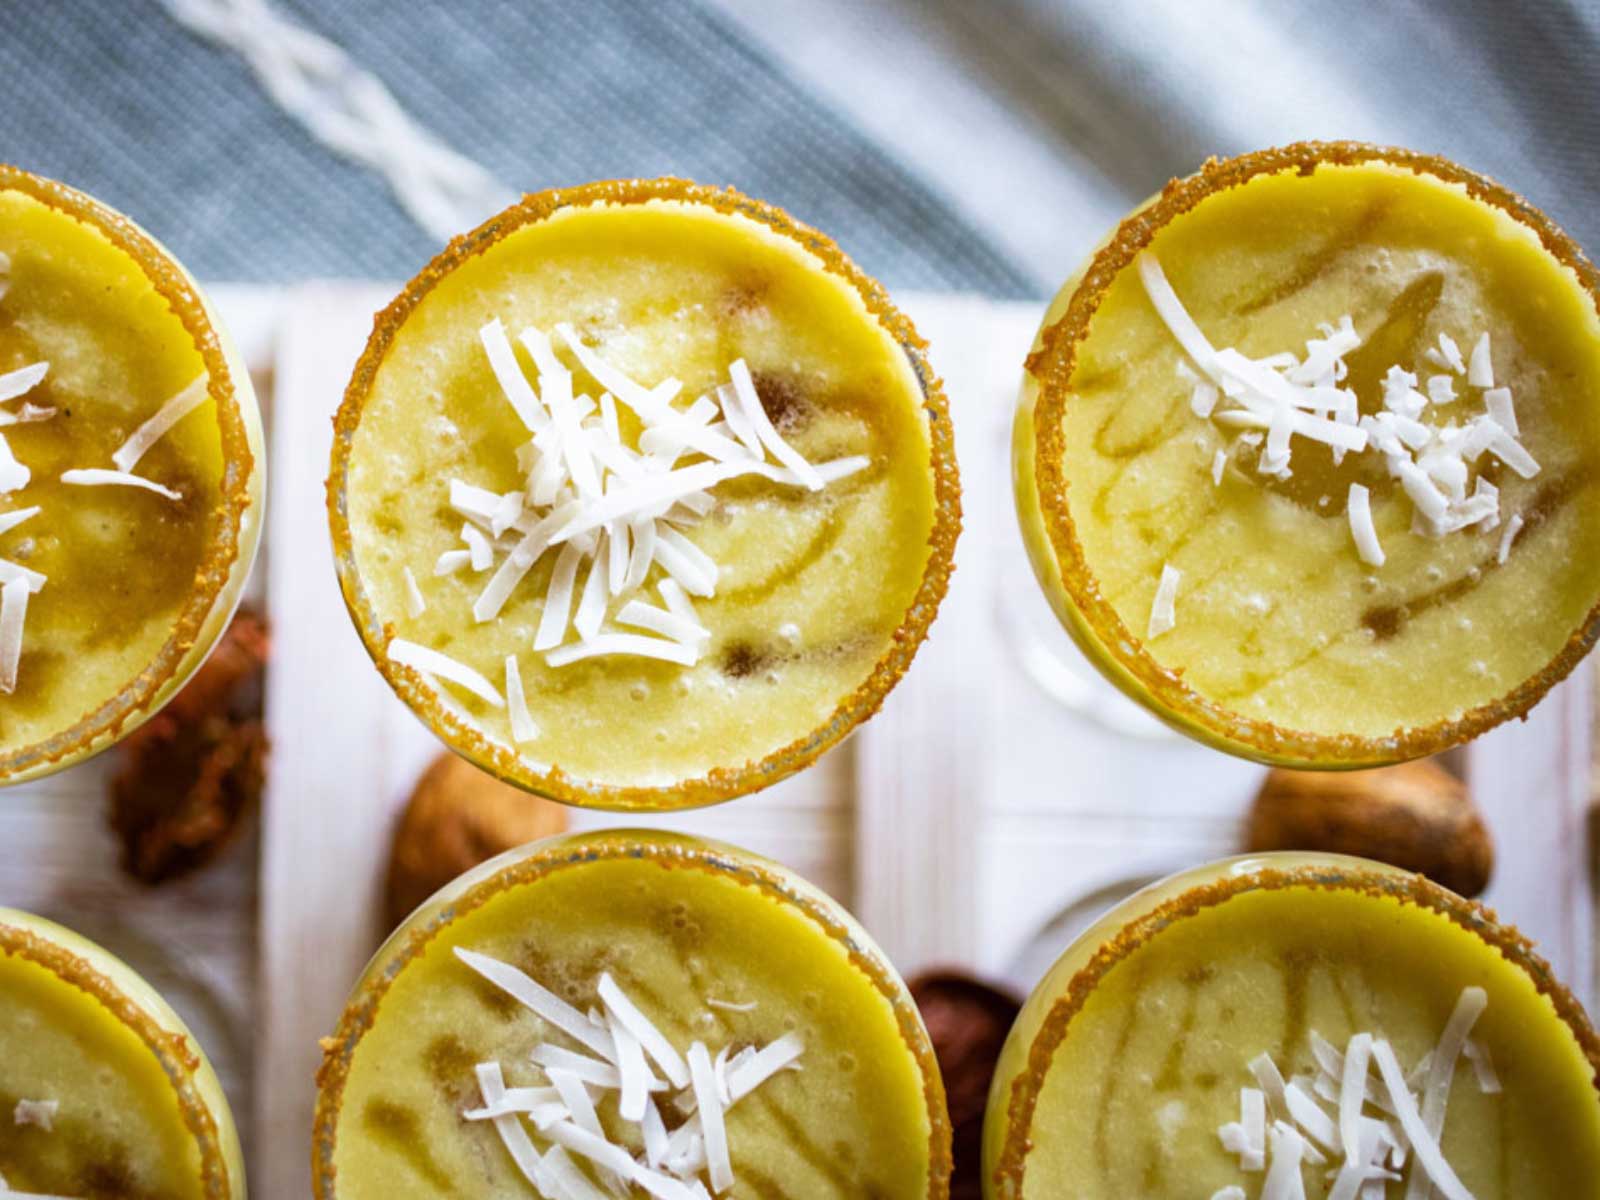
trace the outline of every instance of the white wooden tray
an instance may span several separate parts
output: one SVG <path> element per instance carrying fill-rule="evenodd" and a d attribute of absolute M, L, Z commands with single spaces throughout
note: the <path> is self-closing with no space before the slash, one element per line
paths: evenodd
<path fill-rule="evenodd" d="M 916 664 L 874 721 L 808 772 L 754 798 L 647 822 L 718 836 L 785 861 L 850 905 L 906 973 L 937 963 L 969 966 L 1027 988 L 1077 929 L 1132 888 L 1160 874 L 1232 851 L 1261 770 L 1169 735 L 1097 681 L 1072 653 L 1028 574 L 1010 505 L 1007 433 L 1017 377 L 1039 310 L 960 296 L 900 296 L 926 338 L 952 399 L 967 514 L 953 589 Z M 374 284 L 323 283 L 286 291 L 214 289 L 268 406 L 271 448 L 267 539 L 258 572 L 276 636 L 266 704 L 273 749 L 260 839 L 247 838 L 200 876 L 151 892 L 121 878 L 103 821 L 105 764 L 96 762 L 6 794 L 0 804 L 0 902 L 47 912 L 105 941 L 172 995 L 219 1064 L 243 1130 L 257 1198 L 303 1200 L 318 1037 L 332 1029 L 348 987 L 381 936 L 379 887 L 392 823 L 419 770 L 439 746 L 382 683 L 349 623 L 333 578 L 323 502 L 333 412 L 376 310 L 394 291 Z M 1538 941 L 1561 975 L 1591 997 L 1595 950 L 1588 834 L 1590 691 L 1586 672 L 1555 691 L 1528 721 L 1501 728 L 1458 756 L 1499 843 L 1491 903 Z M 622 823 L 603 814 L 573 813 L 576 828 Z"/>

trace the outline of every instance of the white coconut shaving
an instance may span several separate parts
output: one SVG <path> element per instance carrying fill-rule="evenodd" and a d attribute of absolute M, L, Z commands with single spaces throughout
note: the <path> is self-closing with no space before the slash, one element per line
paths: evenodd
<path fill-rule="evenodd" d="M 1500 1094 L 1503 1088 L 1491 1057 L 1486 1047 L 1472 1038 L 1468 1038 L 1463 1045 L 1463 1054 L 1472 1066 L 1480 1092 L 1491 1095 Z"/>
<path fill-rule="evenodd" d="M 513 739 L 517 744 L 536 740 L 539 735 L 539 729 L 528 708 L 517 656 L 513 654 L 505 656 L 505 693 Z"/>
<path fill-rule="evenodd" d="M 402 582 L 405 594 L 407 614 L 414 619 L 426 613 L 427 604 L 415 576 L 409 567 L 402 567 Z"/>
<path fill-rule="evenodd" d="M 1498 544 L 1496 554 L 1496 562 L 1501 565 L 1506 563 L 1512 548 L 1524 524 L 1524 518 L 1519 514 L 1514 514 L 1508 519 Z"/>
<path fill-rule="evenodd" d="M 479 340 L 498 387 L 532 436 L 515 455 L 526 488 L 502 494 L 457 478 L 448 481 L 451 507 L 468 520 L 460 534 L 468 550 L 441 556 L 435 572 L 494 569 L 473 607 L 474 621 L 494 621 L 539 559 L 554 554 L 533 644 L 554 668 L 598 657 L 632 656 L 689 666 L 700 660 L 713 638 L 705 624 L 668 604 L 665 611 L 643 603 L 637 594 L 656 572 L 682 595 L 714 596 L 720 573 L 719 565 L 682 531 L 714 509 L 718 485 L 741 476 L 758 476 L 777 485 L 819 490 L 868 468 L 871 460 L 859 455 L 813 464 L 783 437 L 764 409 L 750 367 L 740 358 L 729 365 L 728 379 L 681 407 L 675 402 L 683 384 L 670 378 L 647 387 L 564 323 L 554 326 L 555 339 L 536 327 L 523 328 L 513 340 L 498 318 L 479 329 Z M 598 401 L 580 392 L 556 342 L 600 388 Z M 637 446 L 626 443 L 618 406 L 630 409 L 640 425 Z M 534 376 L 519 361 L 515 342 L 527 352 Z M 617 632 L 611 621 L 659 636 Z"/>
<path fill-rule="evenodd" d="M 112 455 L 112 461 L 119 472 L 129 473 L 149 449 L 186 416 L 200 406 L 208 397 L 209 378 L 203 372 L 169 400 L 139 427 Z"/>
<path fill-rule="evenodd" d="M 126 471 L 94 468 L 67 470 L 60 475 L 61 482 L 81 486 L 119 486 L 139 488 L 156 494 L 173 501 L 182 501 L 182 494 L 155 481 Z"/>
<path fill-rule="evenodd" d="M 8 532 L 40 513 L 42 509 L 37 505 L 0 513 L 0 535 Z"/>
<path fill-rule="evenodd" d="M 690 1047 L 687 1059 L 705 1143 L 709 1177 L 712 1191 L 719 1194 L 731 1187 L 734 1181 L 724 1116 L 724 1101 L 717 1088 L 713 1074 L 711 1059 L 703 1042 L 695 1042 Z"/>
<path fill-rule="evenodd" d="M 443 653 L 402 638 L 391 638 L 386 649 L 386 658 L 398 665 L 410 668 L 430 677 L 434 677 L 456 684 L 495 708 L 504 708 L 504 700 L 490 682 L 473 668 Z"/>
<path fill-rule="evenodd" d="M 0 403 L 5 403 L 25 395 L 42 382 L 48 373 L 50 365 L 48 362 L 38 362 L 5 373 L 0 375 Z"/>
<path fill-rule="evenodd" d="M 6 438 L 0 434 L 0 494 L 8 494 L 26 487 L 31 479 L 31 470 L 16 459 Z"/>
<path fill-rule="evenodd" d="M 514 966 L 475 951 L 455 949 L 462 962 L 522 1002 L 546 1024 L 572 1038 L 595 1057 L 545 1040 L 534 1043 L 529 1058 L 548 1082 L 528 1087 L 506 1088 L 499 1062 L 477 1065 L 482 1104 L 461 1114 L 465 1121 L 492 1121 L 503 1145 L 527 1179 L 552 1200 L 628 1195 L 635 1186 L 658 1200 L 706 1200 L 729 1191 L 735 1181 L 726 1112 L 779 1071 L 797 1068 L 805 1045 L 797 1033 L 787 1033 L 765 1047 L 725 1045 L 713 1056 L 704 1041 L 695 1041 L 682 1053 L 609 974 L 602 974 L 596 987 L 601 1009 L 582 1013 Z M 632 1132 L 614 1140 L 600 1114 L 605 1094 L 615 1094 L 617 1119 Z M 664 1081 L 651 1072 L 651 1062 L 670 1078 Z M 669 1128 L 663 1113 L 673 1113 L 677 1128 Z"/>
<path fill-rule="evenodd" d="M 1217 1129 L 1224 1150 L 1239 1157 L 1241 1171 L 1267 1170 L 1260 1197 L 1292 1200 L 1305 1194 L 1301 1165 L 1320 1165 L 1331 1151 L 1338 1163 L 1328 1170 L 1328 1200 L 1381 1200 L 1386 1182 L 1404 1182 L 1407 1200 L 1472 1200 L 1440 1148 L 1455 1065 L 1465 1057 L 1477 1072 L 1481 1092 L 1496 1094 L 1500 1085 L 1486 1052 L 1469 1034 L 1488 1003 L 1482 988 L 1465 987 L 1435 1046 L 1406 1074 L 1389 1042 L 1365 1030 L 1352 1035 L 1343 1051 L 1312 1030 L 1309 1047 L 1318 1072 L 1286 1081 L 1270 1054 L 1259 1055 L 1246 1064 L 1258 1087 L 1241 1089 L 1241 1118 Z"/>
<path fill-rule="evenodd" d="M 600 998 L 607 1011 L 638 1038 L 644 1050 L 666 1074 L 674 1086 L 681 1089 L 690 1085 L 690 1073 L 684 1059 L 676 1050 L 662 1032 L 658 1030 L 617 985 L 609 973 L 601 975 L 598 987 Z"/>
<path fill-rule="evenodd" d="M 1411 529 L 1418 536 L 1436 538 L 1464 530 L 1488 531 L 1500 524 L 1500 490 L 1474 473 L 1483 454 L 1491 454 L 1526 480 L 1540 473 L 1540 465 L 1522 444 L 1510 388 L 1495 386 L 1490 335 L 1484 331 L 1475 338 L 1469 361 L 1448 331 L 1422 357 L 1445 372 L 1431 375 L 1421 391 L 1417 374 L 1396 363 L 1382 377 L 1382 410 L 1363 415 L 1357 395 L 1343 384 L 1349 372 L 1344 357 L 1363 343 L 1349 314 L 1321 327 L 1321 336 L 1306 339 L 1304 358 L 1285 352 L 1253 360 L 1232 347 L 1215 348 L 1185 308 L 1151 252 L 1138 256 L 1138 273 L 1153 308 L 1186 355 L 1177 372 L 1193 389 L 1190 409 L 1240 445 L 1261 447 L 1255 458 L 1257 474 L 1271 480 L 1291 479 L 1297 438 L 1329 445 L 1335 465 L 1351 453 L 1374 455 L 1416 509 Z M 1370 494 L 1363 509 L 1357 502 L 1347 506 L 1356 552 L 1369 566 L 1381 566 L 1385 558 L 1372 530 Z M 1421 419 L 1430 410 L 1467 401 L 1474 389 L 1485 410 L 1465 420 L 1431 424 Z M 1213 452 L 1212 479 L 1218 484 L 1232 448 Z M 1201 385 L 1218 389 L 1215 401 L 1200 393 Z M 1457 394 L 1457 379 L 1463 379 L 1469 394 Z"/>
<path fill-rule="evenodd" d="M 1472 349 L 1467 370 L 1468 383 L 1473 387 L 1481 389 L 1492 389 L 1496 385 L 1492 363 L 1490 334 L 1486 331 L 1479 336 Z"/>
<path fill-rule="evenodd" d="M 24 624 L 30 591 L 29 581 L 21 577 L 11 579 L 0 586 L 0 693 L 11 694 L 15 691 L 23 643 Z"/>
<path fill-rule="evenodd" d="M 454 574 L 467 567 L 470 561 L 470 551 L 463 549 L 454 549 L 441 553 L 435 562 L 434 571 L 435 578 Z"/>
<path fill-rule="evenodd" d="M 1170 631 L 1176 624 L 1175 600 L 1183 572 L 1169 564 L 1164 564 L 1153 601 L 1147 629 L 1147 640 L 1152 640 Z"/>
<path fill-rule="evenodd" d="M 1370 505 L 1369 490 L 1363 485 L 1354 483 L 1350 485 L 1347 501 L 1347 512 L 1352 535 L 1362 561 L 1376 567 L 1384 566 L 1385 558 L 1374 523 Z"/>
<path fill-rule="evenodd" d="M 60 1106 L 59 1101 L 52 1099 L 37 1100 L 29 1099 L 19 1099 L 13 1111 L 13 1119 L 16 1126 L 33 1126 L 48 1132 L 53 1131 L 54 1120 L 59 1111 Z"/>

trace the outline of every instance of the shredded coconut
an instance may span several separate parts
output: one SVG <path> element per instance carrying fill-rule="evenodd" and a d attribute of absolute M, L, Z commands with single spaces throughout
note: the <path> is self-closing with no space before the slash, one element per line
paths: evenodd
<path fill-rule="evenodd" d="M 1153 601 L 1147 631 L 1147 640 L 1152 640 L 1173 629 L 1176 623 L 1175 600 L 1182 572 L 1168 564 L 1164 564 Z"/>

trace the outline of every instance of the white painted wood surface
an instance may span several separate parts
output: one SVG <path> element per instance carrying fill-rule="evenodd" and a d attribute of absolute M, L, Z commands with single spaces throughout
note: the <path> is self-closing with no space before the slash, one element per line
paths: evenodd
<path fill-rule="evenodd" d="M 967 516 L 954 586 L 926 647 L 880 716 L 812 770 L 755 798 L 648 822 L 726 839 L 785 861 L 853 907 L 907 973 L 933 963 L 966 964 L 1027 987 L 1070 936 L 1134 885 L 1232 849 L 1261 771 L 1167 734 L 1101 684 L 1076 658 L 1032 583 L 1010 505 L 1007 433 L 1018 365 L 1036 319 L 1031 308 L 949 297 L 902 297 L 926 337 L 953 399 Z M 333 412 L 374 311 L 390 288 L 326 283 L 283 293 L 219 288 L 218 299 L 270 402 L 272 471 L 264 575 L 277 641 L 267 696 L 274 745 L 257 872 L 253 836 L 196 878 L 152 892 L 121 879 L 103 817 L 107 758 L 7 793 L 0 805 L 0 901 L 48 913 L 103 940 L 166 990 L 194 1025 L 225 1079 L 250 1152 L 253 1194 L 266 1200 L 304 1200 L 317 1038 L 332 1029 L 350 983 L 379 939 L 378 888 L 392 822 L 418 771 L 439 746 L 386 689 L 349 624 L 332 575 L 322 498 Z M 1501 850 L 1490 902 L 1542 944 L 1560 974 L 1577 984 L 1596 968 L 1587 821 L 1592 696 L 1586 679 L 1563 686 L 1530 719 L 1484 737 L 1462 757 Z M 574 813 L 576 828 L 619 824 L 606 814 Z"/>

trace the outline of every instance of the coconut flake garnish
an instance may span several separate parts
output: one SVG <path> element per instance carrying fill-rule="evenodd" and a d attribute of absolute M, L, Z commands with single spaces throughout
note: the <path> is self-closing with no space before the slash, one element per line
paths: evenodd
<path fill-rule="evenodd" d="M 493 1125 L 497 1134 L 524 1178 L 545 1198 L 552 1194 L 545 1188 L 546 1176 L 539 1154 L 522 1124 L 515 1115 L 494 1116 Z M 499 1062 L 484 1062 L 476 1065 L 475 1070 L 485 1108 L 493 1110 L 501 1103 L 506 1092 Z"/>
<path fill-rule="evenodd" d="M 433 573 L 437 577 L 455 574 L 470 563 L 470 552 L 464 549 L 456 549 L 442 552 L 435 562 Z"/>
<path fill-rule="evenodd" d="M 11 694 L 15 689 L 22 648 L 25 618 L 30 590 L 29 582 L 23 578 L 13 578 L 0 586 L 0 693 Z"/>
<path fill-rule="evenodd" d="M 1404 1079 L 1399 1063 L 1391 1046 L 1385 1039 L 1375 1039 L 1372 1048 L 1373 1055 L 1403 1131 L 1409 1141 L 1414 1157 L 1413 1179 L 1418 1167 L 1447 1200 L 1473 1200 L 1472 1194 L 1465 1188 L 1443 1155 L 1436 1141 L 1429 1132 Z"/>
<path fill-rule="evenodd" d="M 51 1099 L 41 1100 L 19 1099 L 13 1111 L 13 1118 L 15 1126 L 34 1126 L 49 1132 L 53 1130 L 53 1121 L 59 1109 L 59 1101 Z"/>
<path fill-rule="evenodd" d="M 164 404 L 159 410 L 138 427 L 132 435 L 112 454 L 112 461 L 119 472 L 130 472 L 147 451 L 180 421 L 208 398 L 208 376 L 204 372 Z"/>
<path fill-rule="evenodd" d="M 494 565 L 493 550 L 488 538 L 480 529 L 469 523 L 463 525 L 460 532 L 461 539 L 466 545 L 471 570 L 476 573 L 485 571 Z"/>
<path fill-rule="evenodd" d="M 1302 1197 L 1301 1163 L 1315 1166 L 1327 1160 L 1317 1146 L 1336 1152 L 1342 1161 L 1329 1171 L 1329 1200 L 1382 1199 L 1385 1182 L 1405 1180 L 1407 1200 L 1422 1200 L 1436 1194 L 1446 1200 L 1473 1200 L 1441 1153 L 1446 1106 L 1457 1062 L 1466 1057 L 1479 1073 L 1480 1091 L 1497 1093 L 1500 1084 L 1488 1062 L 1487 1050 L 1470 1039 L 1470 1031 L 1488 1003 L 1483 988 L 1464 988 L 1436 1046 L 1405 1075 L 1389 1042 L 1369 1032 L 1357 1032 L 1342 1052 L 1313 1030 L 1308 1040 L 1318 1074 L 1297 1076 L 1286 1083 L 1271 1055 L 1261 1054 L 1246 1065 L 1260 1087 L 1241 1089 L 1241 1119 L 1217 1129 L 1224 1150 L 1239 1156 L 1241 1171 L 1269 1170 L 1261 1197 Z M 1277 1117 L 1269 1127 L 1265 1155 L 1258 1150 L 1269 1115 Z M 1322 1108 L 1313 1095 L 1331 1104 L 1333 1113 Z M 1368 1106 L 1383 1116 L 1367 1115 Z"/>
<path fill-rule="evenodd" d="M 584 1015 L 514 966 L 480 953 L 457 947 L 454 953 L 461 961 L 526 1006 L 542 1019 L 607 1060 L 611 1060 L 614 1050 L 607 1031 L 592 1024 Z"/>
<path fill-rule="evenodd" d="M 1506 387 L 1491 387 L 1483 392 L 1483 398 L 1488 416 L 1501 428 L 1514 437 L 1520 436 L 1520 429 L 1517 421 L 1512 390 Z"/>
<path fill-rule="evenodd" d="M 1305 1194 L 1301 1166 L 1306 1144 L 1298 1132 L 1282 1121 L 1275 1122 L 1268 1132 L 1270 1165 L 1262 1187 L 1261 1200 L 1304 1200 Z"/>
<path fill-rule="evenodd" d="M 1338 1096 L 1340 1133 L 1347 1163 L 1353 1166 L 1360 1166 L 1363 1160 L 1360 1121 L 1367 1094 L 1368 1071 L 1372 1039 L 1370 1032 L 1353 1035 L 1343 1061 Z"/>
<path fill-rule="evenodd" d="M 41 590 L 47 581 L 45 576 L 10 560 L 0 559 L 0 585 L 19 580 L 25 583 L 29 592 L 36 593 Z"/>
<path fill-rule="evenodd" d="M 537 432 L 550 424 L 550 415 L 533 391 L 515 358 L 515 354 L 500 318 L 496 318 L 480 328 L 479 336 L 494 375 L 512 408 L 530 431 Z"/>
<path fill-rule="evenodd" d="M 501 391 L 532 436 L 515 454 L 526 487 L 503 495 L 460 479 L 448 480 L 451 507 L 469 522 L 460 532 L 468 550 L 440 556 L 435 573 L 495 568 L 472 608 L 476 622 L 495 620 L 529 571 L 546 553 L 555 555 L 533 644 L 553 668 L 601 656 L 636 656 L 692 667 L 708 650 L 712 633 L 702 621 L 669 601 L 665 611 L 643 603 L 636 593 L 657 578 L 674 583 L 680 595 L 714 596 L 720 572 L 718 564 L 682 532 L 716 507 L 715 487 L 739 476 L 755 476 L 780 486 L 820 489 L 868 468 L 870 459 L 858 455 L 813 464 L 782 436 L 766 413 L 749 367 L 741 358 L 730 364 L 727 378 L 682 408 L 674 403 L 683 385 L 672 378 L 647 386 L 628 375 L 566 323 L 554 325 L 555 340 L 536 327 L 517 333 L 536 374 L 526 374 L 503 324 L 497 318 L 479 329 L 479 340 Z M 556 351 L 557 340 L 599 388 L 599 402 L 575 389 L 574 372 Z M 624 441 L 618 405 L 629 408 L 642 426 L 636 446 Z M 611 620 L 660 637 L 616 632 Z"/>
<path fill-rule="evenodd" d="M 542 1165 L 548 1176 L 556 1200 L 607 1200 L 610 1194 L 596 1187 L 582 1171 L 564 1147 L 558 1145 L 551 1148 L 542 1159 Z"/>
<path fill-rule="evenodd" d="M 689 1070 L 683 1058 L 665 1037 L 632 1002 L 617 985 L 608 972 L 600 977 L 598 988 L 600 997 L 608 1012 L 637 1038 L 645 1051 L 661 1068 L 675 1087 L 682 1089 L 690 1085 Z"/>
<path fill-rule="evenodd" d="M 1478 334 L 1468 362 L 1455 338 L 1444 331 L 1422 357 L 1450 373 L 1432 375 L 1420 391 L 1418 376 L 1397 363 L 1382 377 L 1382 411 L 1363 416 L 1355 393 L 1342 384 L 1349 372 L 1343 357 L 1363 343 L 1349 314 L 1320 327 L 1322 336 L 1306 339 L 1304 358 L 1285 352 L 1253 360 L 1231 347 L 1215 348 L 1181 303 L 1154 256 L 1146 250 L 1137 259 L 1138 274 L 1153 308 L 1188 358 L 1178 363 L 1178 376 L 1193 386 L 1190 409 L 1236 443 L 1262 447 L 1256 457 L 1256 472 L 1270 479 L 1292 478 L 1295 438 L 1325 442 L 1336 465 L 1349 453 L 1378 454 L 1415 508 L 1413 534 L 1434 538 L 1466 529 L 1491 530 L 1500 523 L 1500 491 L 1472 470 L 1484 453 L 1490 453 L 1523 478 L 1532 478 L 1541 468 L 1522 443 L 1509 388 L 1495 386 L 1488 333 Z M 1486 411 L 1465 421 L 1432 425 L 1420 419 L 1429 407 L 1458 404 L 1456 379 L 1463 376 L 1466 387 L 1477 391 Z M 1381 565 L 1381 549 L 1365 536 L 1366 521 L 1353 504 L 1348 508 L 1358 555 L 1371 566 Z M 1230 451 L 1213 453 L 1213 481 L 1219 483 Z M 1218 389 L 1214 403 L 1202 386 Z"/>
<path fill-rule="evenodd" d="M 426 610 L 427 605 L 414 574 L 409 567 L 402 567 L 402 581 L 405 593 L 407 613 L 412 618 L 420 617 Z"/>
<path fill-rule="evenodd" d="M 6 439 L 0 434 L 0 494 L 8 494 L 27 486 L 31 478 L 31 470 L 16 460 Z"/>
<path fill-rule="evenodd" d="M 591 658 L 607 656 L 631 656 L 690 666 L 699 660 L 700 652 L 696 646 L 669 640 L 638 635 L 603 633 L 589 640 L 569 643 L 545 654 L 545 660 L 551 667 L 560 667 Z"/>
<path fill-rule="evenodd" d="M 1487 993 L 1480 987 L 1468 987 L 1463 990 L 1433 1052 L 1422 1095 L 1421 1118 L 1429 1137 L 1437 1144 L 1442 1132 L 1449 1096 L 1457 1061 L 1461 1056 L 1470 1031 L 1487 1005 Z M 1427 1194 L 1427 1183 L 1414 1174 L 1407 1188 L 1407 1200 L 1417 1200 Z"/>
<path fill-rule="evenodd" d="M 50 364 L 46 362 L 38 362 L 0 375 L 0 403 L 5 403 L 28 393 L 46 377 Z"/>
<path fill-rule="evenodd" d="M 1152 640 L 1173 629 L 1176 623 L 1175 602 L 1178 587 L 1183 573 L 1169 564 L 1164 564 L 1153 601 L 1147 629 L 1147 640 Z"/>
<path fill-rule="evenodd" d="M 1520 514 L 1513 514 L 1507 522 L 1497 547 L 1496 558 L 1497 564 L 1503 565 L 1507 560 L 1514 543 L 1520 531 L 1524 525 L 1524 520 Z"/>
<path fill-rule="evenodd" d="M 731 1098 L 734 1104 L 776 1074 L 797 1062 L 804 1050 L 803 1040 L 795 1033 L 787 1033 L 760 1050 L 728 1073 L 728 1085 Z"/>
<path fill-rule="evenodd" d="M 1371 512 L 1369 493 L 1365 486 L 1352 483 L 1350 487 L 1347 502 L 1347 512 L 1353 538 L 1361 559 L 1371 565 L 1381 567 L 1386 559 L 1378 537 Z"/>
<path fill-rule="evenodd" d="M 386 649 L 387 660 L 429 676 L 435 676 L 462 687 L 495 708 L 503 708 L 505 702 L 493 685 L 483 676 L 469 666 L 436 650 L 402 638 L 391 638 Z"/>
<path fill-rule="evenodd" d="M 688 1063 L 705 1141 L 709 1175 L 712 1191 L 719 1193 L 732 1186 L 734 1180 L 724 1119 L 724 1101 L 717 1088 L 708 1051 L 704 1044 L 697 1041 L 689 1048 Z"/>
<path fill-rule="evenodd" d="M 464 1121 L 492 1121 L 505 1147 L 540 1194 L 556 1200 L 630 1194 L 630 1184 L 661 1200 L 706 1200 L 729 1189 L 734 1181 L 725 1112 L 781 1069 L 797 1069 L 804 1042 L 792 1032 L 761 1048 L 724 1046 L 713 1058 L 704 1042 L 695 1041 L 683 1055 L 607 973 L 596 986 L 602 1008 L 582 1013 L 512 965 L 458 946 L 454 953 L 469 967 L 522 1002 L 547 1023 L 598 1055 L 597 1059 L 544 1040 L 533 1045 L 529 1060 L 544 1071 L 548 1085 L 507 1089 L 498 1062 L 476 1067 L 483 1104 L 461 1114 Z M 617 1093 L 617 1117 L 635 1130 L 644 1151 L 638 1155 L 609 1136 L 590 1089 Z M 586 1160 L 600 1188 L 566 1155 Z M 650 1071 L 651 1060 L 674 1081 L 665 1083 Z M 664 1110 L 681 1116 L 676 1128 L 668 1130 Z M 535 1135 L 549 1142 L 541 1159 Z M 661 1093 L 671 1093 L 669 1105 L 657 1103 Z"/>
<path fill-rule="evenodd" d="M 60 475 L 61 482 L 73 485 L 88 486 L 128 486 L 147 490 L 173 501 L 182 501 L 182 494 L 155 481 L 123 470 L 112 470 L 97 468 L 67 470 Z"/>
<path fill-rule="evenodd" d="M 1463 1047 L 1463 1054 L 1472 1066 L 1480 1092 L 1491 1095 L 1499 1094 L 1503 1090 L 1499 1077 L 1487 1048 L 1473 1039 L 1467 1038 Z"/>
<path fill-rule="evenodd" d="M 513 653 L 505 658 L 505 694 L 514 742 L 521 743 L 531 741 L 539 737 L 539 730 L 528 709 L 517 657 Z"/>
<path fill-rule="evenodd" d="M 1492 389 L 1495 383 L 1491 357 L 1490 334 L 1486 331 L 1480 334 L 1471 352 L 1467 370 L 1468 382 L 1471 386 L 1482 389 Z"/>
<path fill-rule="evenodd" d="M 0 534 L 3 534 L 20 525 L 24 522 L 39 514 L 42 510 L 38 505 L 0 513 Z"/>

